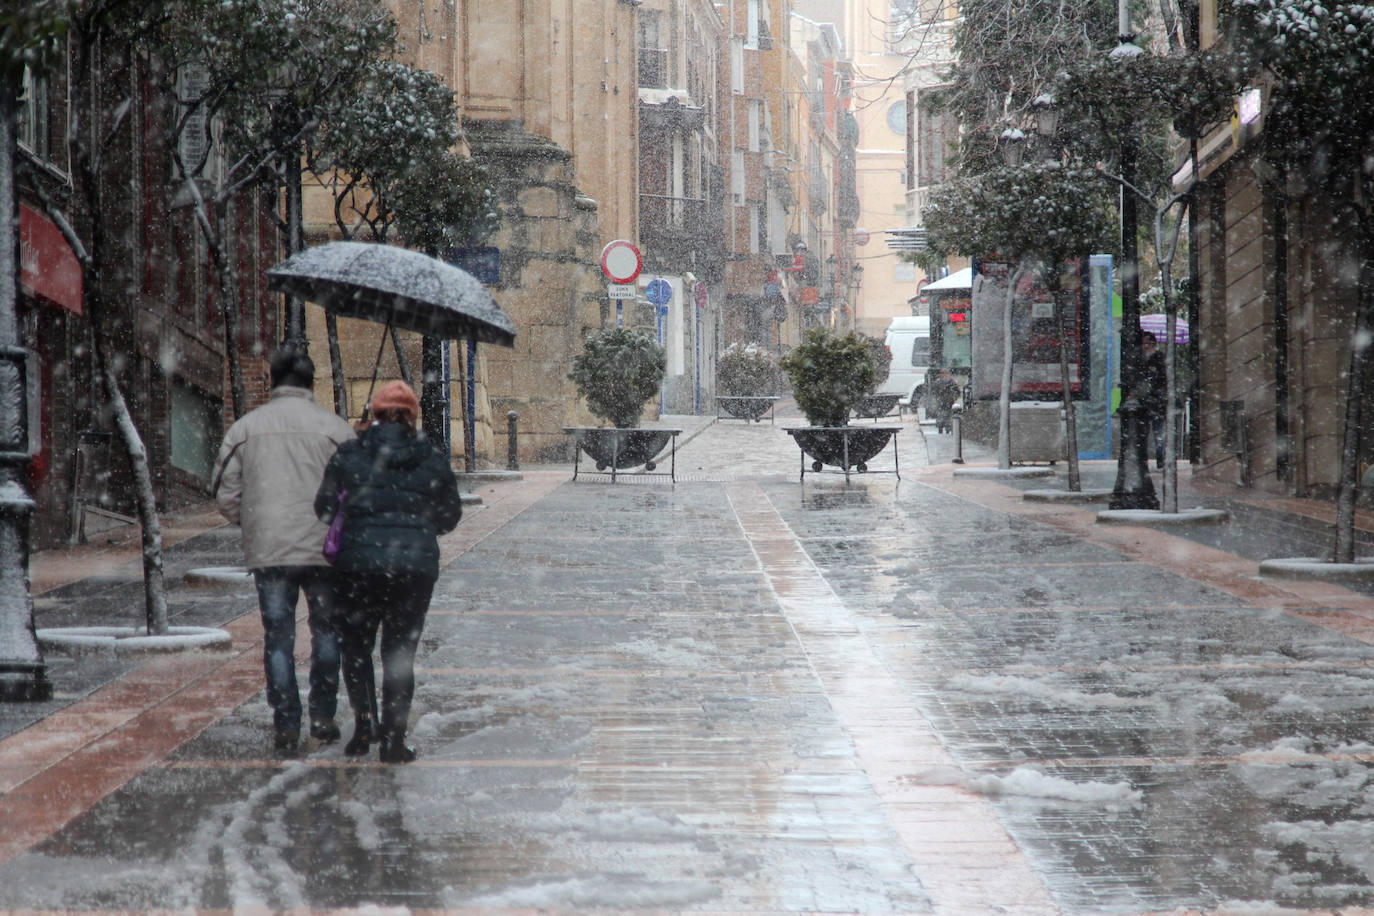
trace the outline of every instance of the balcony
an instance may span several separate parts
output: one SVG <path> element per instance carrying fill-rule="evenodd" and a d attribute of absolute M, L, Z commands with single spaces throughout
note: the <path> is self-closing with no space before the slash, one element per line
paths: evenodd
<path fill-rule="evenodd" d="M 718 262 L 723 256 L 725 237 L 719 208 L 710 208 L 706 199 L 675 197 L 640 193 L 640 241 L 646 262 L 654 268 L 665 272 L 700 271 L 709 263 Z"/>
<path fill-rule="evenodd" d="M 668 49 L 638 48 L 638 88 L 661 89 L 668 88 Z"/>

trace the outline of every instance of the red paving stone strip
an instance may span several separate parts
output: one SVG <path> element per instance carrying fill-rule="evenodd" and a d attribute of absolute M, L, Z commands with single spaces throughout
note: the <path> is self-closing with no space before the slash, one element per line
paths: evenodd
<path fill-rule="evenodd" d="M 1332 583 L 1259 578 L 1256 562 L 1218 549 L 1200 545 L 1162 529 L 1141 526 L 1101 525 L 1095 521 L 1096 510 L 1064 504 L 1026 502 L 1018 489 L 986 480 L 961 479 L 933 470 L 919 475 L 925 484 L 983 507 L 1027 519 L 1098 545 L 1114 549 L 1135 560 L 1224 591 L 1252 606 L 1273 608 L 1366 643 L 1374 643 L 1374 599 Z M 1332 609 L 1318 612 L 1314 608 Z"/>
<path fill-rule="evenodd" d="M 8 862 L 52 834 L 141 773 L 161 763 L 171 752 L 262 691 L 261 627 L 256 612 L 227 623 L 235 648 L 233 653 L 161 657 L 135 669 L 105 687 L 0 742 L 0 863 Z M 546 473 L 521 486 L 509 482 L 483 490 L 484 510 L 467 512 L 458 529 L 441 539 L 441 561 L 447 563 L 519 514 L 562 482 L 566 475 Z M 120 550 L 94 549 L 36 555 L 36 564 L 49 587 L 108 570 L 128 560 Z M 298 622 L 296 642 L 298 662 L 309 657 L 309 631 L 303 616 Z M 186 536 L 213 527 L 202 513 L 199 527 L 187 525 Z M 233 761 L 224 765 L 243 766 L 253 762 Z"/>
<path fill-rule="evenodd" d="M 50 741 L 37 740 L 55 753 L 45 760 L 34 760 L 29 771 L 4 795 L 4 806 L 0 813 L 0 863 L 7 862 L 50 835 L 144 771 L 160 763 L 171 752 L 262 689 L 262 662 L 258 654 L 247 648 L 230 658 L 207 656 L 156 660 L 134 671 L 112 685 L 0 743 L 0 760 L 28 754 L 35 734 L 49 736 Z M 117 710 L 122 706 L 128 718 L 108 728 L 101 717 L 87 715 L 87 709 Z M 308 644 L 308 631 L 303 624 L 297 636 Z"/>
<path fill-rule="evenodd" d="M 141 557 L 140 530 L 137 526 L 121 526 L 90 535 L 86 544 L 33 552 L 30 559 L 31 593 L 37 595 L 81 579 L 106 574 Z M 163 516 L 163 548 L 170 547 L 191 537 L 227 524 L 213 504 L 201 504 L 174 515 Z"/>
<path fill-rule="evenodd" d="M 1015 912 L 1029 916 L 1060 914 L 1039 875 L 1031 867 L 984 798 L 953 786 L 916 784 L 913 778 L 928 770 L 959 768 L 913 701 L 886 670 L 849 611 L 822 576 L 756 483 L 740 482 L 725 485 L 726 493 L 788 620 L 828 698 L 839 723 L 853 741 L 856 754 L 938 914 L 966 916 L 1008 912 L 997 901 L 1018 901 Z"/>

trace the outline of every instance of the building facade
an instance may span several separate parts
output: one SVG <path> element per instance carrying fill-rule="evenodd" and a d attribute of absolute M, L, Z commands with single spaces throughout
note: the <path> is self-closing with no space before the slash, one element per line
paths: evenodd
<path fill-rule="evenodd" d="M 1267 88 L 1257 84 L 1237 98 L 1234 116 L 1198 142 L 1195 239 L 1199 301 L 1194 325 L 1198 359 L 1199 476 L 1230 482 L 1242 481 L 1270 492 L 1307 496 L 1331 496 L 1338 482 L 1352 339 L 1359 293 L 1357 272 L 1342 267 L 1359 261 L 1352 237 L 1334 202 L 1296 175 L 1283 175 L 1261 156 L 1268 116 Z M 1218 40 L 1217 3 L 1207 0 L 1201 9 L 1201 41 L 1205 47 Z M 1183 187 L 1193 177 L 1187 164 L 1175 179 Z M 1369 454 L 1371 441 L 1364 441 L 1363 454 Z"/>
<path fill-rule="evenodd" d="M 519 414 L 519 460 L 567 460 L 572 447 L 562 428 L 592 422 L 566 376 L 587 332 L 621 323 L 659 337 L 668 352 L 668 374 L 661 393 L 664 412 L 713 411 L 715 356 L 732 341 L 757 341 L 783 352 L 820 316 L 821 292 L 852 294 L 854 132 L 847 116 L 848 68 L 835 28 L 812 30 L 794 47 L 790 0 L 482 0 L 424 0 L 394 5 L 409 63 L 437 72 L 456 91 L 468 151 L 488 168 L 502 208 L 502 227 L 487 244 L 499 252 L 500 272 L 489 287 L 518 330 L 515 350 L 483 346 L 475 357 L 474 442 L 469 449 L 455 423 L 455 451 L 471 452 L 484 463 L 506 452 L 497 442 L 511 409 Z M 598 262 L 604 245 L 620 238 L 638 245 L 644 262 L 635 300 L 611 301 Z M 344 343 L 352 414 L 361 409 L 377 349 Z M 658 279 L 668 288 L 667 302 L 648 302 L 648 285 Z M 450 358 L 461 379 L 465 355 L 455 346 Z M 317 210 L 316 235 L 330 233 L 324 211 Z M 462 404 L 465 392 L 456 380 L 451 399 Z M 382 373 L 398 371 L 388 355 Z"/>
<path fill-rule="evenodd" d="M 127 118 L 105 152 L 99 180 L 104 204 L 102 214 L 67 212 L 84 245 L 98 219 L 107 244 L 98 279 L 108 313 L 101 328 L 94 328 L 84 308 L 82 270 L 67 239 L 45 212 L 44 199 L 65 205 L 73 179 L 66 132 L 73 91 L 60 66 L 48 80 L 26 79 L 20 119 L 20 146 L 32 163 L 30 182 L 20 188 L 21 268 L 20 325 L 24 346 L 37 354 L 40 381 L 39 412 L 40 451 L 30 466 L 30 486 L 38 507 L 31 526 L 34 547 L 52 547 L 99 528 L 131 521 L 136 512 L 128 455 L 120 441 L 92 359 L 91 335 L 100 333 L 147 453 L 160 510 L 207 499 L 213 460 L 226 422 L 227 362 L 223 315 L 198 229 L 162 145 L 166 106 L 160 105 L 147 72 L 139 68 L 100 75 L 102 99 L 126 100 L 136 116 Z M 279 245 L 272 210 L 277 202 L 254 189 L 235 202 L 238 242 L 234 255 L 244 280 L 239 306 L 243 319 L 238 344 L 250 398 L 256 403 L 266 396 L 265 357 L 279 337 L 279 301 L 267 293 L 263 271 L 278 259 Z"/>
<path fill-rule="evenodd" d="M 685 3 L 647 0 L 638 11 L 639 183 L 639 239 L 644 265 L 640 286 L 662 279 L 671 290 L 671 299 L 655 306 L 655 332 L 667 351 L 667 376 L 662 390 L 664 412 L 690 414 L 712 410 L 716 357 L 722 347 L 721 304 L 724 300 L 726 252 L 725 220 L 727 187 L 722 138 L 726 123 L 720 106 L 722 63 L 728 46 L 724 20 L 715 4 L 706 0 Z"/>

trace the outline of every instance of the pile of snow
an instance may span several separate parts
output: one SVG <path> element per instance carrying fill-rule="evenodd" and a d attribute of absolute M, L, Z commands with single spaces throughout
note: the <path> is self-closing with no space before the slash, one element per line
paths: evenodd
<path fill-rule="evenodd" d="M 1374 787 L 1368 762 L 1374 754 L 1374 746 L 1364 743 L 1339 744 L 1326 747 L 1307 737 L 1287 737 L 1268 746 L 1238 755 L 1232 768 L 1238 779 L 1251 792 L 1263 799 L 1325 812 L 1353 808 L 1363 814 L 1374 812 Z"/>
<path fill-rule="evenodd" d="M 1116 810 L 1137 805 L 1142 801 L 1143 793 L 1124 781 L 1109 783 L 1094 781 L 1079 782 L 1046 774 L 1039 765 L 1024 765 L 1003 776 L 991 774 L 969 777 L 964 771 L 948 767 L 933 768 L 916 776 L 911 780 L 917 784 L 958 786 L 970 791 L 993 797 L 1015 796 L 1027 798 L 1102 805 L 1109 810 Z"/>
<path fill-rule="evenodd" d="M 473 898 L 445 901 L 446 906 L 473 906 L 485 908 L 524 908 L 545 910 L 634 908 L 678 908 L 703 903 L 717 897 L 720 891 L 712 881 L 694 879 L 664 880 L 626 876 L 591 875 L 576 876 L 514 888 Z"/>
<path fill-rule="evenodd" d="M 691 842 L 697 833 L 674 814 L 640 810 L 608 811 L 593 809 L 581 817 L 549 816 L 532 824 L 533 829 L 543 832 L 561 833 L 566 832 L 577 833 L 582 839 L 612 842 L 651 843 Z"/>
<path fill-rule="evenodd" d="M 1021 766 L 1007 776 L 987 775 L 971 778 L 966 785 L 968 789 L 990 796 L 1014 796 L 1103 805 L 1110 809 L 1135 806 L 1141 802 L 1143 793 L 1124 781 L 1109 783 L 1091 781 L 1077 782 L 1046 774 L 1037 766 Z"/>
<path fill-rule="evenodd" d="M 973 693 L 1008 695 L 1038 701 L 1051 706 L 1085 709 L 1109 709 L 1131 708 L 1153 704 L 1153 700 L 1120 696 L 1109 693 L 1090 693 L 1057 687 L 1039 680 L 1024 677 L 1003 675 L 991 676 L 960 675 L 950 679 L 946 685 L 952 689 Z"/>

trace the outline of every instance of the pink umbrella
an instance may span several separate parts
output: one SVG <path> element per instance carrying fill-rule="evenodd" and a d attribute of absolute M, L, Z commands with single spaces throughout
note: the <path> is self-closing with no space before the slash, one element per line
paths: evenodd
<path fill-rule="evenodd" d="M 1139 315 L 1139 323 L 1142 330 L 1154 333 L 1158 341 L 1162 344 L 1166 333 L 1166 315 L 1161 313 L 1150 313 Z M 1189 339 L 1189 327 L 1186 321 L 1180 317 L 1176 321 L 1174 340 L 1176 344 L 1187 343 Z"/>

